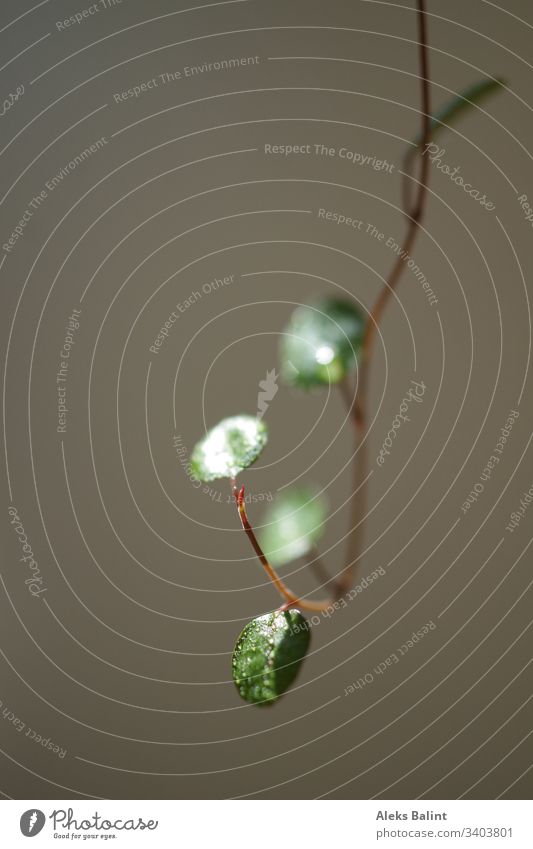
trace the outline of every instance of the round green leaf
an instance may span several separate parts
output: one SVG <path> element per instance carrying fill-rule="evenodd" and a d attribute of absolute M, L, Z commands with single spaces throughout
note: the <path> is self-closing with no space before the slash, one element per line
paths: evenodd
<path fill-rule="evenodd" d="M 191 457 L 191 472 L 194 477 L 203 481 L 210 481 L 220 478 L 233 478 L 244 469 L 253 464 L 262 451 L 267 441 L 267 429 L 264 421 L 252 416 L 238 415 L 223 420 L 213 428 L 195 445 Z"/>
<path fill-rule="evenodd" d="M 297 487 L 284 491 L 270 506 L 264 518 L 264 524 L 260 536 L 261 545 L 268 559 L 275 565 L 280 566 L 307 554 L 322 536 L 327 513 L 327 505 L 325 497 L 309 487 Z"/>
<path fill-rule="evenodd" d="M 337 298 L 326 298 L 312 304 L 298 307 L 293 313 L 289 323 L 284 332 L 281 347 L 282 375 L 287 382 L 307 388 L 312 386 L 339 382 L 355 367 L 357 355 L 363 338 L 365 322 L 362 312 L 349 300 Z"/>
<path fill-rule="evenodd" d="M 307 652 L 310 641 L 310 629 L 307 621 L 300 612 L 290 608 L 287 612 L 276 611 L 257 617 L 245 626 L 236 644 L 233 655 L 232 668 L 233 677 L 240 695 L 245 700 L 261 706 L 274 703 L 292 683 Z"/>

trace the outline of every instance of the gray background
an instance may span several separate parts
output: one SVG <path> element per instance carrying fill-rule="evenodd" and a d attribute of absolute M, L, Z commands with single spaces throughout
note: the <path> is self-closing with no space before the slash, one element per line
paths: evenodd
<path fill-rule="evenodd" d="M 365 231 L 368 222 L 399 242 L 406 228 L 400 205 L 402 156 L 420 126 L 416 19 L 412 3 L 279 1 L 202 4 L 127 0 L 60 33 L 55 24 L 84 5 L 50 0 L 39 6 L 4 0 L 1 12 L 2 98 L 23 84 L 25 95 L 2 117 L 1 243 L 7 240 L 34 194 L 85 148 L 104 135 L 109 143 L 70 173 L 37 210 L 11 253 L 2 257 L 5 450 L 0 453 L 4 510 L 1 576 L 1 793 L 10 798 L 110 797 L 115 798 L 370 798 L 527 798 L 530 794 L 530 545 L 532 507 L 512 534 L 504 529 L 532 480 L 529 288 L 532 231 L 516 199 L 533 191 L 531 153 L 531 8 L 528 2 L 427 2 L 433 106 L 486 75 L 504 76 L 508 86 L 439 137 L 445 160 L 497 205 L 490 213 L 432 167 L 428 209 L 413 255 L 439 299 L 433 307 L 408 269 L 383 320 L 371 374 L 370 482 L 360 579 L 380 566 L 387 572 L 346 607 L 313 629 L 312 651 L 294 688 L 271 710 L 259 710 L 240 701 L 230 679 L 231 646 L 246 621 L 278 604 L 244 538 L 224 480 L 207 494 L 192 487 L 172 445 L 177 433 L 189 452 L 201 433 L 224 415 L 256 411 L 258 384 L 278 362 L 278 342 L 294 303 L 343 289 L 370 309 L 394 256 Z M 331 515 L 321 547 L 331 573 L 341 571 L 353 440 L 337 391 L 301 395 L 281 386 L 266 415 L 271 439 L 258 464 L 241 477 L 251 493 L 273 495 L 294 480 L 314 481 L 327 492 Z M 237 56 L 260 56 L 259 64 L 185 78 L 117 104 L 113 95 L 168 71 Z M 265 156 L 264 144 L 317 144 L 388 159 L 392 174 L 334 158 Z M 67 433 L 57 433 L 56 376 L 67 320 L 74 307 L 82 311 L 69 368 Z M 414 376 L 428 388 L 382 469 L 374 460 Z M 499 464 L 477 503 L 464 516 L 460 509 L 491 455 L 511 408 L 521 412 Z M 46 592 L 33 599 L 7 510 L 16 506 L 41 569 Z M 182 315 L 156 356 L 148 350 L 171 311 L 206 282 L 234 274 L 232 284 L 203 295 Z M 381 677 L 371 672 L 430 619 L 438 626 Z M 315 596 L 313 577 L 300 561 L 282 571 L 296 591 Z M 320 221 L 320 207 L 364 220 L 361 232 Z M 25 735 L 28 727 L 68 751 L 63 759 Z M 344 690 L 368 672 L 375 680 L 347 697 Z M 265 503 L 251 504 L 250 517 L 260 526 Z M 27 726 L 19 733 L 10 713 Z"/>

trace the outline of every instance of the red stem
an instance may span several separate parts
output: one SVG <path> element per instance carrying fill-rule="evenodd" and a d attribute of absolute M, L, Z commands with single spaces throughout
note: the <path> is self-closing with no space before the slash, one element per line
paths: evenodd
<path fill-rule="evenodd" d="M 326 599 L 322 601 L 307 601 L 298 597 L 286 586 L 268 560 L 261 548 L 250 523 L 247 515 L 244 498 L 245 490 L 243 485 L 240 490 L 234 484 L 233 492 L 236 503 L 243 528 L 249 539 L 254 550 L 270 579 L 277 589 L 280 594 L 287 602 L 287 608 L 291 606 L 297 605 L 303 609 L 314 611 L 319 611 L 324 610 L 331 605 L 331 599 Z"/>

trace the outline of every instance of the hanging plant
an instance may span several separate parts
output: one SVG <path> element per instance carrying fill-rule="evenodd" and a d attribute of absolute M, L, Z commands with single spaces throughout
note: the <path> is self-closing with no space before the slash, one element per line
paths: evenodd
<path fill-rule="evenodd" d="M 402 248 L 367 319 L 354 298 L 326 298 L 295 308 L 283 333 L 280 369 L 283 378 L 291 385 L 305 389 L 335 385 L 342 392 L 353 426 L 357 450 L 350 524 L 345 563 L 335 577 L 330 577 L 320 562 L 316 548 L 324 529 L 327 513 L 324 498 L 316 487 L 306 486 L 286 491 L 270 507 L 259 542 L 251 525 L 245 507 L 245 487 L 237 485 L 237 477 L 257 460 L 267 443 L 267 427 L 262 419 L 242 414 L 227 418 L 211 429 L 195 447 L 191 457 L 191 471 L 197 479 L 208 482 L 221 478 L 229 478 L 243 530 L 266 573 L 283 600 L 282 606 L 255 618 L 245 626 L 235 645 L 232 664 L 233 679 L 241 698 L 255 705 L 272 705 L 292 684 L 301 667 L 310 643 L 309 625 L 301 611 L 323 611 L 340 599 L 352 586 L 361 545 L 361 519 L 364 515 L 366 469 L 364 436 L 366 432 L 368 371 L 375 334 L 385 308 L 405 268 L 403 257 L 411 252 L 424 211 L 430 161 L 424 152 L 434 135 L 442 132 L 465 111 L 500 88 L 503 81 L 493 78 L 476 83 L 432 115 L 431 110 L 425 11 L 425 0 L 417 0 L 421 96 L 421 130 L 406 153 L 404 165 L 403 207 L 408 223 Z M 331 597 L 317 601 L 297 596 L 282 580 L 275 568 L 309 554 L 322 583 L 331 589 Z M 415 161 L 420 163 L 420 172 L 416 181 L 411 177 Z M 349 384 L 355 371 L 358 377 L 356 388 Z M 417 188 L 412 202 L 409 189 L 413 183 Z"/>

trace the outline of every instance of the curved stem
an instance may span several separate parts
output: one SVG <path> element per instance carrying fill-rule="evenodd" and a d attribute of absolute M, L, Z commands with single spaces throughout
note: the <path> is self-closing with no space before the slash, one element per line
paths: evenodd
<path fill-rule="evenodd" d="M 424 209 L 429 169 L 429 160 L 426 156 L 422 157 L 421 170 L 417 197 L 412 211 L 405 210 L 409 218 L 408 228 L 401 251 L 397 257 L 385 286 L 381 292 L 378 298 L 367 323 L 362 345 L 363 373 L 367 369 L 372 343 L 384 309 L 398 281 L 405 266 L 404 255 L 410 251 L 416 237 Z M 428 59 L 425 8 L 425 0 L 417 0 L 419 36 L 422 127 L 420 149 L 424 147 L 429 143 L 431 132 L 431 124 Z"/>
<path fill-rule="evenodd" d="M 410 197 L 405 187 L 408 177 L 404 175 L 403 205 L 409 221 L 402 249 L 394 263 L 386 283 L 378 297 L 367 323 L 362 344 L 360 374 L 356 400 L 348 393 L 346 384 L 339 385 L 347 407 L 351 413 L 355 431 L 354 490 L 351 514 L 351 526 L 348 537 L 347 565 L 341 575 L 342 593 L 350 588 L 361 549 L 366 498 L 366 442 L 363 438 L 367 427 L 367 388 L 372 346 L 376 331 L 386 306 L 405 268 L 404 256 L 411 250 L 417 235 L 424 210 L 429 169 L 428 157 L 422 157 L 420 176 L 415 203 L 410 210 Z M 418 15 L 422 126 L 417 151 L 422 150 L 430 141 L 431 127 L 428 57 L 425 9 L 425 0 L 417 0 Z M 411 151 L 407 153 L 406 161 L 410 170 Z"/>
<path fill-rule="evenodd" d="M 245 489 L 243 485 L 240 491 L 234 483 L 233 488 L 233 493 L 237 506 L 243 529 L 246 533 L 254 550 L 270 579 L 287 603 L 286 607 L 295 606 L 312 611 L 320 611 L 325 609 L 330 606 L 332 599 L 326 599 L 322 601 L 308 601 L 301 599 L 286 586 L 270 563 L 261 548 L 247 516 L 244 498 Z"/>
<path fill-rule="evenodd" d="M 407 232 L 400 252 L 392 268 L 387 281 L 376 302 L 367 322 L 362 344 L 359 382 L 356 399 L 348 392 L 346 384 L 340 385 L 355 428 L 356 438 L 354 470 L 354 491 L 351 515 L 351 526 L 348 536 L 348 552 L 346 566 L 335 583 L 333 598 L 315 602 L 299 599 L 284 583 L 268 561 L 257 540 L 247 516 L 244 500 L 244 486 L 239 491 L 233 479 L 232 486 L 242 525 L 259 559 L 268 575 L 286 602 L 285 608 L 297 605 L 303 609 L 314 611 L 325 610 L 350 589 L 361 547 L 363 522 L 366 500 L 366 445 L 364 437 L 367 425 L 367 390 L 370 355 L 375 334 L 385 308 L 400 278 L 405 266 L 404 258 L 413 246 L 424 210 L 427 183 L 429 172 L 429 159 L 422 156 L 420 176 L 417 195 L 413 208 L 409 209 L 409 196 L 404 187 L 404 210 L 409 220 Z M 419 152 L 430 141 L 431 127 L 428 58 L 425 10 L 425 0 L 417 0 L 419 40 L 419 58 L 420 66 L 422 130 L 420 136 Z M 359 526 L 355 527 L 359 518 Z"/>
<path fill-rule="evenodd" d="M 402 249 L 394 263 L 387 281 L 377 300 L 367 323 L 361 350 L 361 365 L 357 398 L 352 397 L 345 384 L 339 385 L 347 408 L 351 413 L 355 431 L 354 482 L 350 529 L 347 546 L 347 565 L 341 575 L 339 588 L 342 594 L 351 587 L 356 567 L 361 551 L 366 500 L 366 484 L 367 450 L 364 436 L 367 425 L 367 405 L 368 375 L 372 345 L 381 318 L 394 289 L 397 285 L 405 266 L 404 258 L 413 246 L 423 214 L 429 170 L 429 161 L 426 156 L 422 158 L 417 196 L 414 204 L 410 209 L 410 198 L 406 186 L 411 165 L 413 151 L 408 151 L 406 158 L 406 172 L 404 176 L 403 197 L 404 211 L 409 221 Z M 422 126 L 419 145 L 415 152 L 420 152 L 429 141 L 431 133 L 431 119 L 425 0 L 417 0 L 418 16 Z"/>

